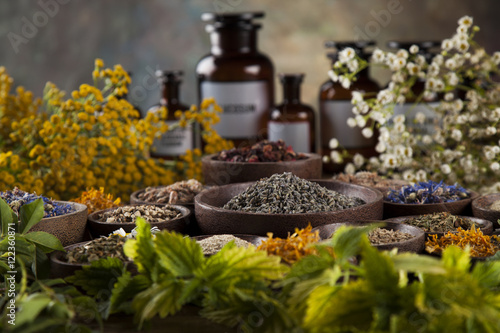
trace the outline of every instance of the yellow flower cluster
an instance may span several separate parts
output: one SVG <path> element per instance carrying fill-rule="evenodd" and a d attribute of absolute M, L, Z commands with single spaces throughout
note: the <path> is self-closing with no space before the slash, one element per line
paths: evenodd
<path fill-rule="evenodd" d="M 126 200 L 133 191 L 149 186 L 166 185 L 185 178 L 201 178 L 200 151 L 196 149 L 181 157 L 177 163 L 167 162 L 150 158 L 149 151 L 154 139 L 170 128 L 160 119 L 162 114 L 149 113 L 142 120 L 138 111 L 122 96 L 128 92 L 127 86 L 131 81 L 127 72 L 119 65 L 105 69 L 103 61 L 97 58 L 93 72 L 94 86 L 83 84 L 71 94 L 71 98 L 64 99 L 65 94 L 52 83 L 48 83 L 44 92 L 43 103 L 21 87 L 17 89 L 17 95 L 10 95 L 12 80 L 6 73 L 4 68 L 0 68 L 0 148 L 0 190 L 8 190 L 16 186 L 24 190 L 59 199 L 77 198 L 86 188 L 105 187 L 109 192 Z M 179 123 L 169 127 L 185 126 L 189 123 L 198 122 L 203 130 L 203 137 L 207 143 L 205 151 L 210 152 L 231 147 L 231 143 L 221 139 L 211 126 L 218 120 L 217 112 L 221 109 L 211 100 L 203 103 L 199 112 L 195 106 L 179 115 Z"/>

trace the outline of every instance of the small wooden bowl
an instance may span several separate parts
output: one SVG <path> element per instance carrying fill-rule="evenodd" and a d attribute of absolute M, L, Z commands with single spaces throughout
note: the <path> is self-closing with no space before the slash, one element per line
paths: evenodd
<path fill-rule="evenodd" d="M 269 214 L 234 211 L 222 208 L 230 199 L 247 189 L 253 182 L 226 185 L 209 189 L 202 192 L 195 197 L 195 212 L 202 234 L 251 234 L 265 236 L 271 231 L 276 237 L 286 238 L 289 232 L 293 233 L 296 228 L 305 228 L 310 224 L 315 227 L 336 222 L 343 222 L 365 220 L 376 220 L 382 218 L 382 194 L 378 191 L 368 187 L 330 180 L 311 180 L 326 188 L 351 197 L 358 197 L 364 200 L 365 204 L 352 208 L 337 211 L 294 214 Z"/>
<path fill-rule="evenodd" d="M 262 178 L 269 177 L 277 173 L 290 172 L 303 179 L 320 179 L 322 175 L 322 157 L 318 154 L 310 153 L 306 154 L 307 158 L 294 161 L 268 162 L 234 162 L 220 161 L 215 159 L 218 154 L 207 155 L 202 158 L 202 170 L 206 184 L 215 185 L 222 185 L 254 181 L 260 180 Z"/>
<path fill-rule="evenodd" d="M 402 216 L 431 214 L 437 212 L 448 212 L 453 215 L 460 215 L 465 216 L 472 215 L 471 206 L 472 201 L 480 195 L 476 192 L 470 191 L 470 196 L 467 198 L 452 202 L 428 204 L 404 204 L 388 202 L 384 200 L 383 205 L 384 219 L 387 219 Z"/>
<path fill-rule="evenodd" d="M 500 199 L 500 193 L 494 193 L 490 194 L 484 195 L 477 198 L 472 201 L 472 208 L 473 216 L 483 219 L 488 220 L 492 222 L 495 229 L 499 229 L 500 225 L 498 221 L 500 218 L 500 211 L 496 211 L 489 208 L 491 204 Z"/>
<path fill-rule="evenodd" d="M 90 263 L 70 263 L 66 262 L 65 257 L 65 253 L 61 251 L 56 251 L 50 254 L 51 276 L 53 278 L 65 278 L 74 274 L 77 270 L 81 270 L 84 266 L 90 266 Z M 137 266 L 131 261 L 126 261 L 127 270 L 134 274 L 138 273 L 137 272 Z M 86 245 L 89 241 L 72 244 L 63 248 L 67 251 L 72 250 L 72 249 Z"/>
<path fill-rule="evenodd" d="M 493 226 L 491 222 L 487 220 L 468 216 L 457 216 L 463 218 L 467 218 L 474 222 L 480 226 L 480 230 L 482 231 L 484 235 L 491 235 L 493 231 Z M 404 216 L 393 218 L 391 218 L 384 221 L 405 224 L 405 220 L 418 217 L 422 215 L 414 215 L 412 216 Z M 427 238 L 431 238 L 429 237 L 433 235 L 438 235 L 438 237 L 441 237 L 447 233 L 448 232 L 425 232 Z"/>
<path fill-rule="evenodd" d="M 342 226 L 352 226 L 356 227 L 365 226 L 374 223 L 381 223 L 386 224 L 380 228 L 391 230 L 395 230 L 413 235 L 414 237 L 408 240 L 392 243 L 373 245 L 375 247 L 380 250 L 390 250 L 397 247 L 399 252 L 409 252 L 422 253 L 425 247 L 425 233 L 419 228 L 394 222 L 378 221 L 364 221 L 362 222 L 337 223 L 320 226 L 315 228 L 311 231 L 319 231 L 319 235 L 322 240 L 330 239 L 335 232 Z"/>
<path fill-rule="evenodd" d="M 93 237 L 107 236 L 116 230 L 122 228 L 128 233 L 132 231 L 136 226 L 135 222 L 121 223 L 109 223 L 100 221 L 100 218 L 103 213 L 117 209 L 118 207 L 111 208 L 94 212 L 88 216 L 88 224 L 89 230 Z M 161 230 L 166 230 L 175 231 L 180 233 L 184 232 L 189 221 L 189 218 L 191 213 L 188 208 L 177 205 L 169 205 L 180 211 L 182 215 L 179 217 L 174 219 L 158 222 L 150 223 L 151 227 L 157 227 Z M 163 207 L 167 205 L 155 204 L 149 204 L 154 206 Z M 138 206 L 136 205 L 127 205 L 130 206 Z"/>
<path fill-rule="evenodd" d="M 87 206 L 79 203 L 62 201 L 55 201 L 60 204 L 70 204 L 73 208 L 73 212 L 58 216 L 44 218 L 30 229 L 30 231 L 43 231 L 51 234 L 58 238 L 64 246 L 80 242 L 84 239 L 87 220 Z"/>

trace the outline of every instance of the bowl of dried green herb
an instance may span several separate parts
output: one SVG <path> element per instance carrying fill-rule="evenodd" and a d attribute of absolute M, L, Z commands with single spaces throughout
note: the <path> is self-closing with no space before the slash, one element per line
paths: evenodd
<path fill-rule="evenodd" d="M 383 195 L 378 191 L 368 187 L 330 180 L 305 180 L 291 173 L 287 172 L 262 179 L 256 182 L 239 183 L 213 187 L 204 191 L 195 197 L 195 210 L 196 218 L 202 234 L 251 234 L 265 236 L 270 232 L 277 237 L 285 238 L 297 228 L 305 228 L 310 224 L 314 227 L 335 222 L 382 219 Z"/>
<path fill-rule="evenodd" d="M 202 235 L 193 237 L 198 243 L 202 248 L 204 255 L 207 256 L 213 255 L 220 251 L 222 248 L 230 242 L 233 241 L 237 247 L 247 247 L 251 246 L 256 247 L 260 245 L 266 238 L 261 236 L 252 235 L 236 234 L 233 235 L 229 234 L 222 234 L 220 235 Z"/>
<path fill-rule="evenodd" d="M 373 246 L 380 250 L 390 250 L 397 247 L 399 252 L 412 252 L 419 253 L 424 250 L 425 238 L 425 233 L 419 228 L 398 223 L 383 221 L 359 221 L 361 222 L 337 223 L 324 225 L 313 229 L 313 231 L 318 231 L 321 240 L 330 239 L 337 230 L 342 226 L 360 227 L 369 225 L 373 223 L 379 223 L 383 226 L 374 229 L 368 233 L 368 238 Z"/>
<path fill-rule="evenodd" d="M 152 227 L 156 227 L 162 230 L 164 229 L 184 233 L 188 223 L 191 212 L 188 208 L 179 205 L 157 204 L 137 204 L 123 206 L 97 211 L 88 216 L 88 227 L 90 232 L 93 237 L 106 236 L 118 229 L 123 228 L 125 232 L 130 232 L 136 227 L 135 220 L 139 216 L 144 218 L 150 223 Z"/>
<path fill-rule="evenodd" d="M 291 172 L 300 177 L 306 179 L 319 179 L 322 175 L 322 158 L 319 154 L 309 153 L 298 153 L 294 152 L 291 146 L 286 146 L 282 139 L 275 142 L 265 140 L 250 146 L 223 151 L 216 154 L 207 155 L 202 158 L 202 170 L 206 184 L 213 185 L 222 185 L 245 182 L 256 181 L 262 178 L 270 176 L 277 173 Z"/>
<path fill-rule="evenodd" d="M 500 193 L 490 193 L 492 194 L 483 195 L 477 198 L 472 201 L 472 211 L 474 216 L 483 219 L 488 220 L 492 222 L 495 229 L 500 229 L 500 225 L 498 221 L 500 220 Z"/>
<path fill-rule="evenodd" d="M 493 231 L 493 226 L 491 222 L 487 220 L 474 217 L 454 215 L 447 212 L 439 212 L 437 213 L 425 214 L 421 215 L 405 216 L 387 219 L 386 221 L 400 223 L 417 227 L 423 230 L 426 234 L 428 238 L 432 235 L 436 235 L 440 237 L 449 232 L 457 232 L 458 228 L 461 228 L 465 230 L 470 230 L 473 226 L 481 230 L 486 235 L 490 235 Z"/>
<path fill-rule="evenodd" d="M 397 190 L 391 190 L 384 198 L 384 219 L 403 216 L 428 214 L 438 212 L 448 212 L 454 215 L 472 215 L 471 202 L 480 195 L 473 191 L 467 190 L 456 184 L 452 185 L 445 185 L 442 181 L 438 183 L 431 181 L 426 182 L 420 182 L 410 186 L 404 186 Z"/>
<path fill-rule="evenodd" d="M 114 234 L 107 237 L 99 237 L 93 240 L 70 245 L 65 247 L 66 252 L 58 251 L 52 253 L 50 258 L 51 262 L 51 276 L 54 278 L 64 278 L 73 274 L 77 271 L 97 260 L 108 257 L 121 259 L 127 265 L 127 269 L 134 273 L 137 269 L 133 262 L 126 257 L 123 250 L 123 246 L 128 238 Z"/>

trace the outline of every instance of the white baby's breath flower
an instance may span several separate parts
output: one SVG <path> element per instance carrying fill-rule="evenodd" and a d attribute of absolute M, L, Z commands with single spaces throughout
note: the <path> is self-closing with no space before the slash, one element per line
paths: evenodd
<path fill-rule="evenodd" d="M 449 174 L 451 172 L 451 168 L 450 165 L 446 164 L 441 165 L 441 169 L 440 167 L 442 173 L 445 174 Z"/>
<path fill-rule="evenodd" d="M 458 24 L 467 27 L 467 28 L 472 26 L 473 22 L 473 18 L 469 16 L 464 16 L 458 20 Z"/>
<path fill-rule="evenodd" d="M 356 106 L 360 114 L 366 114 L 369 110 L 369 106 L 366 102 L 362 101 L 357 104 L 357 106 Z"/>
<path fill-rule="evenodd" d="M 393 120 L 395 124 L 404 124 L 405 122 L 405 115 L 401 114 L 400 115 L 396 115 Z"/>
<path fill-rule="evenodd" d="M 350 116 L 347 120 L 347 125 L 351 128 L 357 127 L 356 126 L 357 124 L 355 119 L 351 117 Z"/>
<path fill-rule="evenodd" d="M 355 165 L 352 163 L 348 163 L 345 167 L 344 171 L 346 174 L 353 175 L 356 171 Z"/>
<path fill-rule="evenodd" d="M 343 162 L 343 159 L 341 155 L 338 151 L 334 150 L 332 152 L 331 150 L 330 156 L 331 160 L 335 163 L 339 164 Z"/>
<path fill-rule="evenodd" d="M 346 48 L 339 52 L 339 61 L 342 63 L 347 63 L 347 62 L 355 57 L 355 52 L 353 48 L 349 47 Z"/>
<path fill-rule="evenodd" d="M 446 77 L 448 81 L 448 84 L 452 86 L 456 86 L 459 82 L 459 79 L 456 73 L 455 72 L 451 72 L 447 74 Z"/>
<path fill-rule="evenodd" d="M 495 158 L 496 154 L 491 150 L 486 150 L 488 151 L 484 151 L 484 155 L 486 159 L 491 161 L 492 160 Z"/>
<path fill-rule="evenodd" d="M 420 71 L 420 67 L 414 63 L 413 62 L 409 62 L 406 67 L 407 68 L 410 75 L 418 75 L 418 74 Z"/>
<path fill-rule="evenodd" d="M 355 166 L 359 168 L 365 163 L 365 159 L 364 158 L 361 154 L 357 153 L 356 153 L 353 158 L 353 162 Z"/>
<path fill-rule="evenodd" d="M 376 152 L 381 153 L 385 152 L 387 148 L 387 147 L 384 143 L 380 141 L 380 143 L 379 141 L 375 147 Z"/>
<path fill-rule="evenodd" d="M 419 52 L 419 48 L 418 45 L 417 45 L 413 44 L 415 45 L 411 45 L 409 49 L 409 50 L 411 54 L 415 54 Z"/>
<path fill-rule="evenodd" d="M 347 64 L 348 69 L 352 72 L 356 72 L 358 70 L 359 66 L 359 64 L 357 60 L 355 59 L 353 59 L 347 62 Z"/>
<path fill-rule="evenodd" d="M 500 63 L 500 52 L 495 52 L 492 57 L 493 62 L 497 65 L 499 65 Z"/>
<path fill-rule="evenodd" d="M 357 115 L 355 118 L 357 126 L 362 128 L 365 127 L 366 123 L 366 122 L 365 118 L 361 115 Z"/>
<path fill-rule="evenodd" d="M 380 160 L 376 157 L 373 157 L 369 158 L 369 164 L 376 168 L 378 168 L 380 165 Z"/>
<path fill-rule="evenodd" d="M 407 59 L 409 56 L 409 52 L 404 49 L 400 49 L 396 54 L 396 56 L 400 58 Z"/>
<path fill-rule="evenodd" d="M 330 163 L 330 157 L 328 155 L 324 155 L 322 158 L 322 162 L 326 164 Z"/>
<path fill-rule="evenodd" d="M 450 58 L 446 60 L 445 64 L 446 68 L 447 68 L 451 70 L 455 70 L 457 68 L 457 64 L 454 58 Z"/>
<path fill-rule="evenodd" d="M 426 119 L 426 115 L 422 112 L 417 112 L 415 116 L 415 119 L 416 123 L 421 124 L 423 124 L 424 123 Z"/>
<path fill-rule="evenodd" d="M 371 138 L 373 135 L 373 130 L 371 128 L 367 127 L 362 129 L 362 135 L 366 138 Z"/>
<path fill-rule="evenodd" d="M 405 180 L 409 182 L 411 182 L 415 180 L 415 176 L 413 170 L 409 169 L 411 170 L 405 170 L 403 173 L 403 180 Z"/>
<path fill-rule="evenodd" d="M 455 141 L 459 141 L 461 140 L 463 135 L 462 136 L 462 131 L 461 131 L 458 129 L 453 129 L 451 134 L 451 138 L 455 140 Z"/>
<path fill-rule="evenodd" d="M 394 71 L 397 71 L 403 68 L 406 64 L 406 58 L 400 57 L 398 56 L 397 58 L 393 60 L 390 66 L 390 69 Z"/>
<path fill-rule="evenodd" d="M 127 235 L 126 231 L 122 228 L 116 230 L 111 234 L 114 235 L 120 235 L 122 237 L 126 237 Z"/>
<path fill-rule="evenodd" d="M 382 89 L 384 90 L 380 90 L 377 95 L 377 101 L 382 105 L 384 105 L 392 103 L 394 100 L 394 94 L 390 91 L 387 89 Z"/>
<path fill-rule="evenodd" d="M 466 34 L 468 30 L 468 27 L 464 25 L 459 25 L 457 28 L 457 34 L 463 35 L 461 34 Z"/>
<path fill-rule="evenodd" d="M 405 82 L 406 79 L 404 74 L 401 72 L 396 72 L 391 76 L 391 80 L 394 82 L 401 83 Z"/>
<path fill-rule="evenodd" d="M 339 143 L 338 139 L 334 138 L 333 138 L 331 139 L 330 139 L 329 143 L 329 147 L 330 149 L 334 149 L 338 148 L 339 144 Z"/>
<path fill-rule="evenodd" d="M 384 160 L 383 163 L 385 167 L 390 168 L 395 168 L 398 166 L 398 162 L 396 156 L 392 154 L 387 154 L 384 156 Z"/>
<path fill-rule="evenodd" d="M 373 51 L 372 58 L 372 60 L 376 63 L 383 63 L 385 59 L 385 55 L 383 51 L 381 49 L 377 48 Z"/>
<path fill-rule="evenodd" d="M 349 78 L 343 75 L 340 75 L 339 77 L 339 81 L 344 89 L 349 89 L 351 84 L 351 82 Z"/>
<path fill-rule="evenodd" d="M 442 41 L 441 48 L 446 51 L 448 51 L 452 49 L 454 45 L 453 41 L 450 39 L 446 39 Z"/>
<path fill-rule="evenodd" d="M 453 110 L 456 112 L 460 112 L 463 108 L 464 104 L 463 106 L 463 101 L 460 99 L 456 99 L 453 103 Z"/>
<path fill-rule="evenodd" d="M 417 181 L 423 181 L 427 180 L 427 174 L 425 170 L 424 170 L 421 169 L 416 172 L 415 177 Z"/>
<path fill-rule="evenodd" d="M 450 92 L 449 92 L 444 95 L 444 99 L 445 101 L 449 101 L 453 100 L 454 96 L 454 94 Z"/>
<path fill-rule="evenodd" d="M 444 82 L 440 79 L 436 79 L 435 82 L 435 88 L 434 90 L 438 92 L 442 92 L 443 91 L 445 87 Z"/>
<path fill-rule="evenodd" d="M 500 120 L 500 108 L 496 107 L 498 108 L 495 108 L 492 112 L 492 121 L 496 121 L 495 122 Z"/>
<path fill-rule="evenodd" d="M 494 146 L 490 149 L 496 154 L 499 154 L 500 152 L 500 147 L 498 146 Z"/>
<path fill-rule="evenodd" d="M 357 91 L 353 91 L 351 94 L 352 98 L 351 99 L 351 103 L 355 105 L 358 103 L 363 102 L 363 94 L 361 92 Z"/>
<path fill-rule="evenodd" d="M 399 95 L 396 99 L 396 103 L 401 105 L 405 103 L 406 101 L 406 97 L 403 95 Z"/>
<path fill-rule="evenodd" d="M 455 47 L 457 50 L 458 51 L 464 53 L 468 50 L 470 45 L 469 44 L 467 41 L 462 40 L 455 42 Z"/>
<path fill-rule="evenodd" d="M 422 55 L 417 55 L 415 59 L 415 63 L 420 66 L 423 66 L 426 62 L 426 60 L 424 56 Z"/>
<path fill-rule="evenodd" d="M 432 59 L 432 63 L 434 63 L 438 65 L 439 66 L 440 66 L 444 63 L 444 59 L 443 55 L 439 54 L 435 55 Z"/>
<path fill-rule="evenodd" d="M 405 132 L 406 126 L 403 124 L 400 123 L 395 125 L 395 129 L 397 133 L 401 133 Z"/>
<path fill-rule="evenodd" d="M 338 76 L 333 70 L 330 70 L 329 69 L 328 74 L 330 78 L 333 82 L 337 82 L 338 80 Z"/>
<path fill-rule="evenodd" d="M 492 171 L 496 171 L 500 170 L 500 164 L 498 162 L 494 162 L 490 164 L 490 168 Z"/>
<path fill-rule="evenodd" d="M 496 128 L 492 126 L 488 126 L 486 129 L 486 135 L 491 136 L 496 134 L 497 133 L 497 129 Z"/>
<path fill-rule="evenodd" d="M 433 62 L 432 62 L 428 69 L 428 75 L 432 77 L 438 75 L 440 71 L 440 67 L 437 63 Z"/>

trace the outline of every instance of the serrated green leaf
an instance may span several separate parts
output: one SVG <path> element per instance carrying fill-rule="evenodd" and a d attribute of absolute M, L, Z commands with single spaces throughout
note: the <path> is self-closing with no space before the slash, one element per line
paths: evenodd
<path fill-rule="evenodd" d="M 34 231 L 28 233 L 24 235 L 25 239 L 26 239 L 34 243 L 39 248 L 46 253 L 49 253 L 55 250 L 64 251 L 64 248 L 58 238 L 53 235 L 46 232 L 40 231 Z"/>
<path fill-rule="evenodd" d="M 331 240 L 325 241 L 325 243 L 329 243 L 333 248 L 335 252 L 335 256 L 338 261 L 342 264 L 348 262 L 349 259 L 355 256 L 360 253 L 361 247 L 360 248 L 362 239 L 367 239 L 368 232 L 374 229 L 383 225 L 378 223 L 372 223 L 366 226 L 360 227 L 351 227 L 343 226 L 338 229 L 333 236 Z"/>
<path fill-rule="evenodd" d="M 103 316 L 106 318 L 111 314 L 121 312 L 132 313 L 132 305 L 131 307 L 132 300 L 137 294 L 147 289 L 151 284 L 149 279 L 142 275 L 137 275 L 133 277 L 130 272 L 126 271 L 123 275 L 118 278 L 113 288 L 111 297 L 109 311 Z"/>
<path fill-rule="evenodd" d="M 486 261 L 484 262 L 480 262 L 476 263 L 471 273 L 472 277 L 476 279 L 484 288 L 495 289 L 495 288 L 500 289 L 500 261 Z"/>
<path fill-rule="evenodd" d="M 470 268 L 471 264 L 470 259 L 470 251 L 465 251 L 461 249 L 456 246 L 448 246 L 443 252 L 442 256 L 442 260 L 444 267 L 464 272 L 468 272 Z"/>
<path fill-rule="evenodd" d="M 11 227 L 13 223 L 16 228 L 17 231 L 17 215 L 12 211 L 10 207 L 3 199 L 4 198 L 0 198 L 0 208 L 1 230 L 1 237 L 7 237 L 8 232 L 9 228 L 9 224 Z"/>
<path fill-rule="evenodd" d="M 124 245 L 124 252 L 130 259 L 131 257 L 137 266 L 139 272 L 146 275 L 150 280 L 156 281 L 158 273 L 158 258 L 151 235 L 150 224 L 141 217 L 136 218 L 137 232 L 136 239 L 129 239 Z"/>
<path fill-rule="evenodd" d="M 194 275 L 196 271 L 203 269 L 203 264 L 205 259 L 200 245 L 194 240 L 190 238 L 176 233 L 166 232 L 156 233 L 155 244 L 155 248 L 159 258 L 159 262 L 162 266 L 162 267 L 175 276 L 180 277 L 185 277 Z"/>
<path fill-rule="evenodd" d="M 109 300 L 113 286 L 117 280 L 123 273 L 125 269 L 124 263 L 120 259 L 107 257 L 98 260 L 91 263 L 91 265 L 83 266 L 83 269 L 76 271 L 74 275 L 66 278 L 65 281 L 66 281 L 82 288 L 88 295 L 95 296 L 97 295 L 102 298 L 108 298 L 104 300 Z"/>
<path fill-rule="evenodd" d="M 21 206 L 20 211 L 20 215 L 19 234 L 25 234 L 35 225 L 40 222 L 44 215 L 44 204 L 42 198 L 39 198 L 28 204 Z"/>
<path fill-rule="evenodd" d="M 36 256 L 35 254 L 35 259 L 32 264 L 32 271 L 37 279 L 45 279 L 49 277 L 50 271 L 50 263 L 49 259 L 45 253 L 39 248 L 35 249 Z"/>
<path fill-rule="evenodd" d="M 393 257 L 392 260 L 394 264 L 394 268 L 397 270 L 402 270 L 406 272 L 414 272 L 430 274 L 442 274 L 446 273 L 446 269 L 444 269 L 442 263 L 438 258 L 410 253 L 402 253 Z"/>
<path fill-rule="evenodd" d="M 16 316 L 16 325 L 22 326 L 22 325 L 31 323 L 38 315 L 41 311 L 45 309 L 53 300 L 49 296 L 42 294 L 35 294 L 30 297 L 24 302 L 22 304 L 18 309 Z"/>

